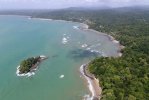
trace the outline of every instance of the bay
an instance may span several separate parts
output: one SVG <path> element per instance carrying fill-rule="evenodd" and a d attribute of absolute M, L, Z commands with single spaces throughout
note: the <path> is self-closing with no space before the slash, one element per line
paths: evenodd
<path fill-rule="evenodd" d="M 74 28 L 74 26 L 81 26 L 81 24 L 72 22 L 61 21 L 49 20 L 32 19 L 28 19 L 28 17 L 14 16 L 0 16 L 0 76 L 0 100 L 82 100 L 83 96 L 90 93 L 88 89 L 86 84 L 80 74 L 79 69 L 82 64 L 88 62 L 96 57 L 104 55 L 109 56 L 117 56 L 117 52 L 119 49 L 119 45 L 114 43 L 105 35 L 89 31 L 86 31 Z M 49 57 L 48 59 L 41 63 L 39 68 L 34 76 L 28 77 L 18 77 L 16 74 L 16 69 L 20 62 L 25 59 L 29 57 L 39 56 L 40 55 L 45 55 Z M 60 78 L 61 75 L 64 75 L 64 77 Z"/>

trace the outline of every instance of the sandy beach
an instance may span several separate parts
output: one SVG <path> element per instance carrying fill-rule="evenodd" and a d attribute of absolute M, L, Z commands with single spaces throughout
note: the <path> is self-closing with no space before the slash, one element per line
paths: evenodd
<path fill-rule="evenodd" d="M 102 91 L 102 89 L 99 85 L 99 80 L 95 78 L 95 76 L 89 72 L 88 68 L 88 64 L 85 64 L 81 66 L 80 69 L 81 74 L 82 74 L 88 83 L 88 86 L 91 93 L 91 98 L 90 96 L 89 100 L 100 100 Z M 119 44 L 119 50 L 117 51 L 118 53 L 118 57 L 121 57 L 122 55 L 121 50 L 123 46 L 118 42 L 120 41 L 115 40 L 115 38 L 110 35 L 103 33 L 100 32 L 93 29 L 89 29 L 89 26 L 87 24 L 83 23 L 76 22 L 74 23 L 79 23 L 80 25 L 81 26 L 76 26 L 75 29 L 79 29 L 85 31 L 95 32 L 95 33 L 107 36 L 111 42 L 112 41 L 114 43 Z M 44 20 L 49 20 L 47 19 L 41 18 L 39 18 L 37 19 Z M 58 21 L 64 21 L 66 20 L 55 20 Z M 74 22 L 72 21 L 66 21 L 68 22 Z M 53 19 L 49 19 L 50 20 L 48 21 L 52 20 Z"/>
<path fill-rule="evenodd" d="M 88 87 L 91 93 L 91 95 L 89 99 L 92 100 L 100 100 L 101 96 L 102 89 L 101 88 L 99 85 L 99 80 L 95 78 L 95 76 L 89 72 L 88 68 L 88 64 L 84 64 L 80 67 L 80 71 L 83 76 L 84 76 L 85 80 L 87 80 L 88 84 Z"/>
<path fill-rule="evenodd" d="M 92 95 L 93 96 L 89 99 L 94 100 L 100 100 L 102 92 L 102 89 L 99 84 L 99 80 L 95 78 L 95 76 L 89 72 L 88 68 L 88 64 L 85 64 L 81 66 L 80 69 L 81 72 L 83 76 L 84 76 L 88 83 L 89 89 Z M 87 24 L 81 23 L 81 26 L 78 28 L 81 30 L 87 31 L 94 32 L 98 34 L 104 35 L 108 37 L 110 41 L 112 41 L 114 43 L 119 44 L 119 50 L 117 51 L 118 55 L 117 57 L 121 57 L 122 55 L 121 51 L 124 47 L 124 46 L 120 44 L 120 42 L 115 39 L 115 38 L 110 35 L 103 33 L 100 32 L 92 29 L 89 29 L 89 26 Z"/>
<path fill-rule="evenodd" d="M 95 76 L 89 72 L 88 68 L 88 64 L 84 64 L 80 67 L 80 71 L 82 75 L 83 75 L 86 80 L 88 84 L 88 87 L 91 93 L 91 97 L 87 99 L 88 100 L 88 99 L 91 100 L 100 100 L 102 91 L 102 89 L 99 85 L 99 80 L 95 78 Z M 79 23 L 80 25 L 81 26 L 76 26 L 78 27 L 74 29 L 79 29 L 85 31 L 95 32 L 95 33 L 107 36 L 111 42 L 112 41 L 114 43 L 119 44 L 119 50 L 116 52 L 118 52 L 118 56 L 116 57 L 120 57 L 122 56 L 121 49 L 125 47 L 123 46 L 118 42 L 120 41 L 115 40 L 115 38 L 110 35 L 109 35 L 105 33 L 100 32 L 93 29 L 89 29 L 89 25 L 88 25 L 84 23 L 75 22 L 73 23 Z M 36 18 L 32 18 L 35 19 L 44 20 L 51 21 L 52 19 Z M 67 20 L 55 20 L 58 21 L 65 21 Z M 68 22 L 72 22 L 74 21 L 66 21 Z"/>
<path fill-rule="evenodd" d="M 89 72 L 88 68 L 88 64 L 84 64 L 80 67 L 80 71 L 82 75 L 83 75 L 85 79 L 88 83 L 88 86 L 91 93 L 91 98 L 90 96 L 89 100 L 100 100 L 102 91 L 102 89 L 99 85 L 99 80 L 95 78 L 95 76 Z M 55 20 L 58 21 L 63 21 L 76 23 L 80 24 L 80 26 L 77 26 L 76 30 L 77 28 L 84 31 L 88 31 L 103 35 L 107 36 L 109 39 L 110 40 L 114 43 L 119 44 L 119 50 L 116 52 L 118 52 L 118 56 L 116 57 L 118 57 L 122 56 L 121 49 L 122 49 L 125 47 L 123 46 L 118 42 L 120 41 L 115 40 L 115 38 L 110 35 L 109 35 L 105 33 L 100 32 L 93 29 L 91 29 L 88 27 L 90 26 L 84 23 L 70 21 L 62 20 Z M 29 18 L 27 19 L 36 19 L 50 21 L 54 19 L 42 18 L 35 18 L 31 16 L 29 17 L 30 16 L 25 16 Z"/>

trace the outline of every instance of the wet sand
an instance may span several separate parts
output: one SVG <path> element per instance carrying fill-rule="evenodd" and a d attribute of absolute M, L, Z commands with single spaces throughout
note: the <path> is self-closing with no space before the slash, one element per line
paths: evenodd
<path fill-rule="evenodd" d="M 88 64 L 83 64 L 80 68 L 81 73 L 87 81 L 88 82 L 88 86 L 91 93 L 91 95 L 90 99 L 93 100 L 100 100 L 101 96 L 102 89 L 101 88 L 99 85 L 99 80 L 95 78 L 95 76 L 89 72 L 88 68 Z"/>

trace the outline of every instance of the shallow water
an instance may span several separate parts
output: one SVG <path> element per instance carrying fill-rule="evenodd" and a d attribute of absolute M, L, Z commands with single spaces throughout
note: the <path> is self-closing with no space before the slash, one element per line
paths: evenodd
<path fill-rule="evenodd" d="M 83 80 L 80 76 L 79 68 L 83 63 L 87 62 L 96 57 L 101 55 L 112 56 L 117 55 L 118 45 L 111 42 L 107 36 L 97 34 L 92 32 L 80 30 L 73 27 L 74 26 L 78 26 L 82 24 L 70 22 L 60 21 L 55 21 L 51 20 L 51 21 L 35 19 L 30 19 L 30 21 L 27 17 L 11 16 L 0 16 L 0 56 L 1 54 L 0 61 L 0 100 L 19 100 L 17 99 L 24 100 L 81 100 L 85 94 L 89 94 L 88 89 Z M 36 56 L 40 55 L 45 55 L 49 57 L 49 59 L 45 60 L 40 66 L 35 75 L 30 77 L 20 77 L 16 76 L 16 69 L 20 62 L 25 59 L 29 57 Z M 85 48 L 81 46 L 85 44 Z M 61 78 L 61 76 L 62 75 L 65 77 Z"/>

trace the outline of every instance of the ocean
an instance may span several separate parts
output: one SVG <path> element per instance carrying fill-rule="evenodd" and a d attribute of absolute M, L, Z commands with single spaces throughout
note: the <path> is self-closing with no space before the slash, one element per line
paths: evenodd
<path fill-rule="evenodd" d="M 82 100 L 85 95 L 90 95 L 90 92 L 88 88 L 87 84 L 81 75 L 79 70 L 81 65 L 90 61 L 96 57 L 105 56 L 118 56 L 119 44 L 112 42 L 106 35 L 102 34 L 98 34 L 95 32 L 84 30 L 77 28 L 83 24 L 72 22 L 51 20 L 31 19 L 27 17 L 19 16 L 9 16 L 1 15 L 0 18 L 0 100 Z M 48 57 L 48 59 L 42 62 L 37 70 L 34 75 L 29 77 L 25 76 L 24 77 L 20 77 L 16 75 L 16 70 L 21 61 L 30 57 L 40 56 L 38 55 L 44 55 Z"/>

